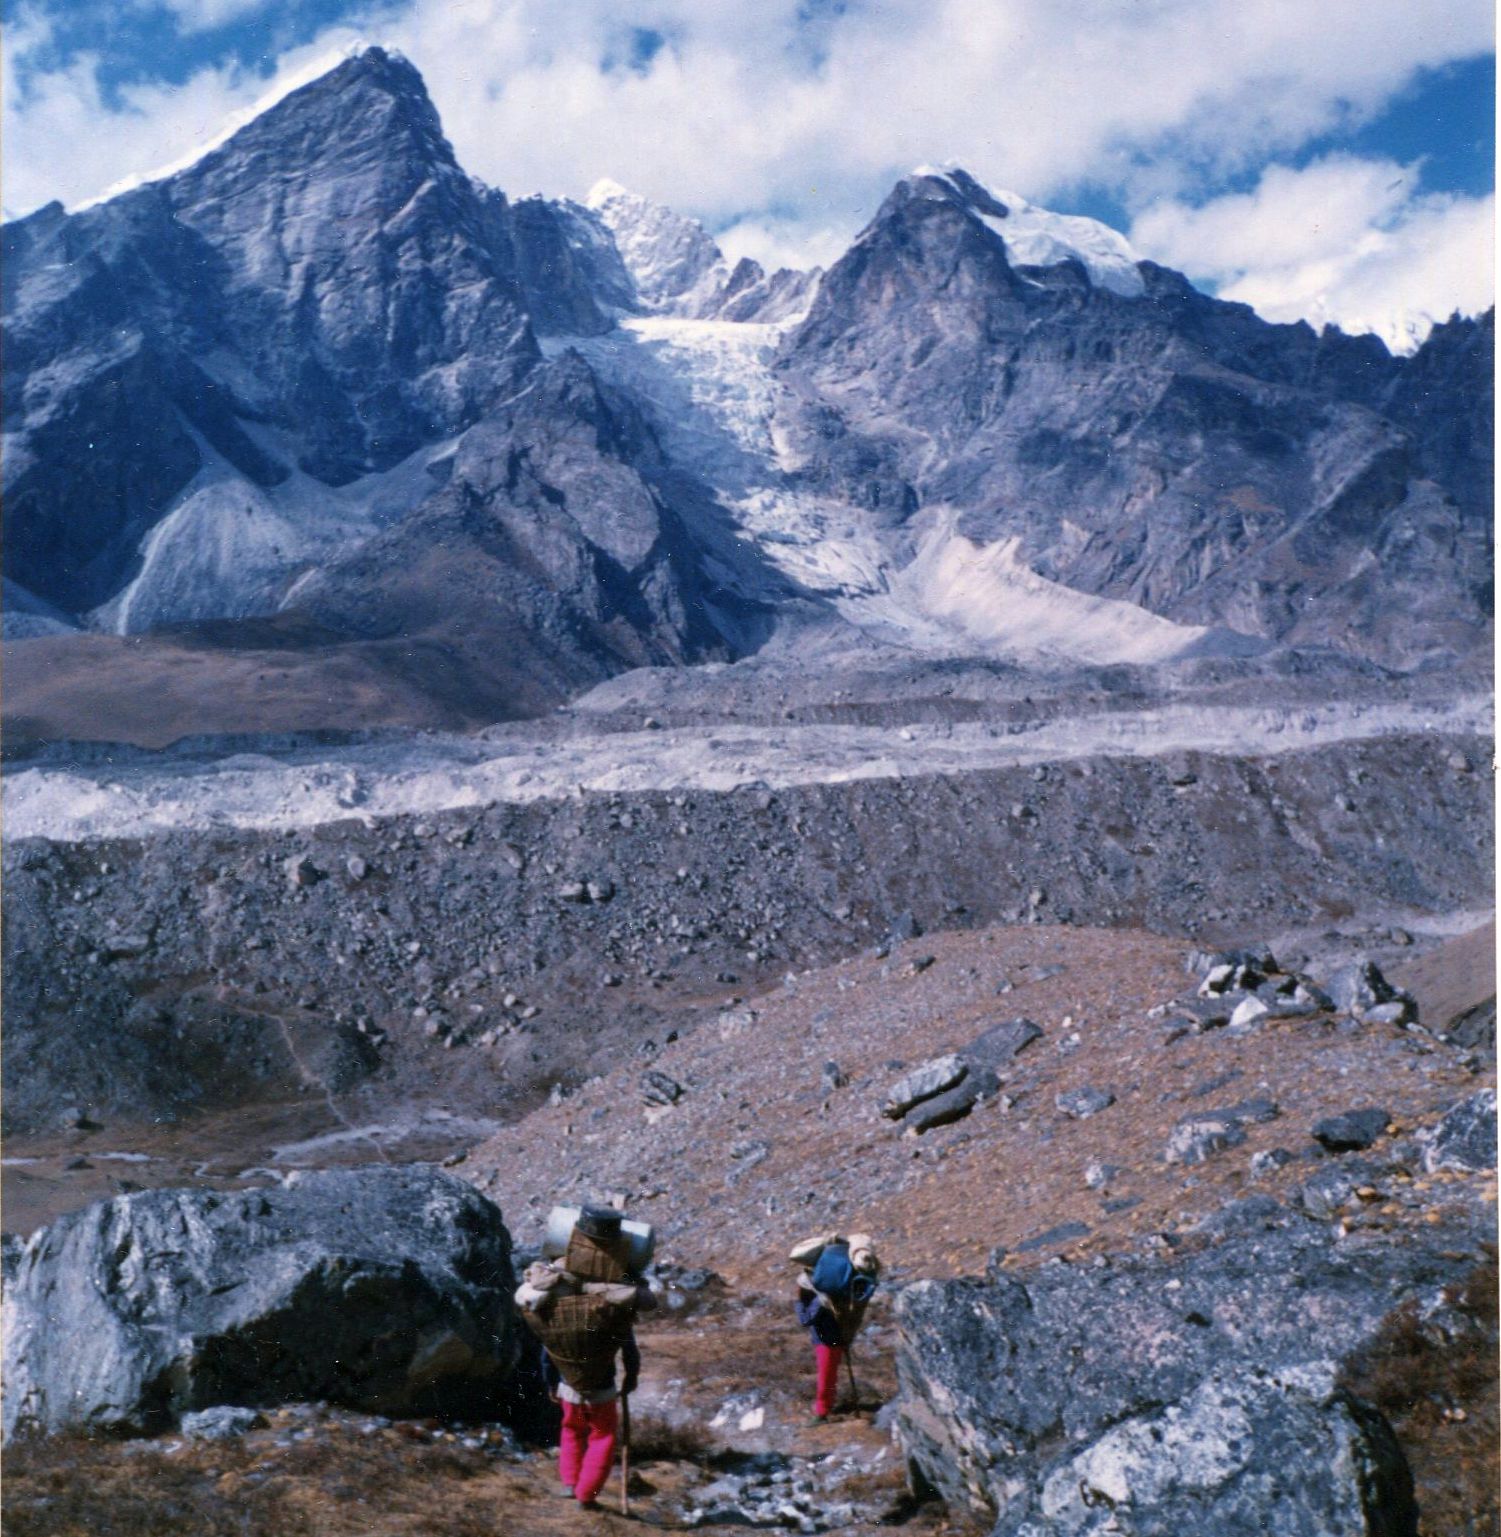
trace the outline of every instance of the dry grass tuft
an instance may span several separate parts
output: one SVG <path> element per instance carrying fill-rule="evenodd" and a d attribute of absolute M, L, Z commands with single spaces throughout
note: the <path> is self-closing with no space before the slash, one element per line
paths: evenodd
<path fill-rule="evenodd" d="M 713 1438 L 705 1427 L 696 1421 L 672 1421 L 653 1413 L 632 1414 L 631 1425 L 631 1456 L 633 1462 L 662 1461 L 676 1461 L 707 1465 L 718 1449 Z"/>
<path fill-rule="evenodd" d="M 1445 1312 L 1427 1319 L 1411 1301 L 1395 1309 L 1374 1344 L 1342 1374 L 1341 1385 L 1381 1410 L 1396 1431 L 1414 1473 L 1422 1537 L 1494 1537 L 1501 1528 L 1501 1493 L 1498 1489 L 1496 1448 L 1501 1431 L 1498 1398 L 1501 1363 L 1498 1338 L 1498 1271 L 1494 1249 L 1487 1261 L 1472 1271 L 1463 1284 L 1445 1290 Z"/>
<path fill-rule="evenodd" d="M 268 1447 L 264 1436 L 167 1451 L 164 1446 L 67 1436 L 15 1444 L 4 1453 L 5 1529 L 9 1537 L 226 1537 L 321 1537 L 369 1531 L 368 1512 L 381 1510 L 384 1531 L 412 1537 L 494 1537 L 493 1513 L 465 1508 L 459 1487 L 490 1471 L 483 1454 L 448 1444 L 420 1444 L 392 1434 L 367 1437 L 321 1434 L 290 1446 Z"/>

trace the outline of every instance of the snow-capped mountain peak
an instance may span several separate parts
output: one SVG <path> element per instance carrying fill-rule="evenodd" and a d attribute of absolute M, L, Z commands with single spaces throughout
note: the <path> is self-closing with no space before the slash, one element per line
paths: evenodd
<path fill-rule="evenodd" d="M 586 206 L 592 209 L 598 209 L 607 202 L 621 200 L 644 204 L 647 200 L 631 191 L 612 179 L 605 177 L 597 180 L 591 188 L 584 201 Z"/>
<path fill-rule="evenodd" d="M 1139 297 L 1145 290 L 1138 264 L 1140 259 L 1123 235 L 1099 221 L 1082 216 L 1060 214 L 1034 204 L 1014 192 L 986 186 L 957 166 L 936 167 L 924 165 L 915 169 L 910 180 L 935 183 L 1005 245 L 1010 263 L 1021 266 L 1051 266 L 1073 258 L 1081 263 L 1095 285 L 1126 297 Z"/>
<path fill-rule="evenodd" d="M 586 198 L 586 206 L 599 215 L 613 234 L 621 256 L 635 283 L 642 305 L 649 311 L 695 318 L 712 312 L 731 275 L 721 250 L 700 224 L 607 179 L 597 182 Z"/>

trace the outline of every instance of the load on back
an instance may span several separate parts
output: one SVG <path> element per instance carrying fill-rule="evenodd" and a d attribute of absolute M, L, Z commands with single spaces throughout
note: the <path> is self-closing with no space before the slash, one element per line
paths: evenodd
<path fill-rule="evenodd" d="M 838 1319 L 844 1343 L 853 1340 L 861 1325 L 866 1307 L 879 1284 L 880 1262 L 870 1235 L 858 1233 L 848 1235 L 832 1232 L 805 1240 L 794 1247 L 788 1257 L 803 1270 L 798 1286 L 821 1297 Z"/>
<path fill-rule="evenodd" d="M 528 1267 L 514 1298 L 526 1323 L 538 1337 L 565 1383 L 579 1393 L 596 1393 L 613 1385 L 615 1355 L 624 1347 L 637 1314 L 655 1306 L 655 1298 L 641 1275 L 654 1250 L 654 1232 L 648 1224 L 625 1221 L 613 1208 L 588 1206 L 581 1208 L 554 1208 L 549 1218 L 542 1259 Z"/>

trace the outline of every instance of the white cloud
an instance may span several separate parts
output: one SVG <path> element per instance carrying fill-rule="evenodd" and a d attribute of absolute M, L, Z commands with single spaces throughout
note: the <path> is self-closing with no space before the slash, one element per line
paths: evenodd
<path fill-rule="evenodd" d="M 208 31 L 225 25 L 264 8 L 268 0 L 160 0 L 163 7 L 177 18 L 180 31 L 186 33 Z"/>
<path fill-rule="evenodd" d="M 830 267 L 843 253 L 850 243 L 850 231 L 845 228 L 814 222 L 772 218 L 746 218 L 716 232 L 714 238 L 731 263 L 745 255 L 753 259 L 769 272 L 782 268 Z"/>
<path fill-rule="evenodd" d="M 1197 207 L 1166 201 L 1144 212 L 1133 224 L 1130 238 L 1142 254 L 1214 284 L 1223 297 L 1248 303 L 1269 320 L 1336 324 L 1350 332 L 1374 331 L 1395 348 L 1405 350 L 1422 339 L 1431 325 L 1456 310 L 1476 314 L 1494 301 L 1494 198 L 1420 194 L 1419 167 L 1382 159 L 1331 156 L 1300 169 L 1270 166 L 1251 192 L 1217 198 Z"/>
<path fill-rule="evenodd" d="M 268 80 L 233 66 L 202 70 L 180 86 L 132 85 L 120 89 L 118 105 L 107 105 L 98 80 L 99 57 L 92 53 L 77 54 L 62 68 L 39 72 L 29 67 L 30 58 L 47 42 L 51 29 L 35 12 L 22 12 L 7 32 L 8 48 L 0 56 L 6 154 L 4 184 L 6 213 L 29 211 L 57 197 L 71 207 L 130 177 L 179 160 L 215 139 L 227 120 L 268 94 Z M 327 31 L 313 44 L 287 52 L 278 62 L 277 79 L 290 78 L 339 40 L 354 40 L 355 33 L 343 28 Z"/>
<path fill-rule="evenodd" d="M 1371 117 L 1422 69 L 1485 52 L 1494 45 L 1492 0 L 1325 0 L 1297 7 L 1281 0 L 1073 0 L 856 0 L 810 24 L 803 0 L 426 0 L 400 0 L 381 11 L 373 0 L 365 31 L 390 39 L 422 68 L 464 166 L 507 192 L 581 195 L 603 175 L 723 228 L 728 246 L 774 262 L 824 258 L 861 224 L 893 179 L 915 164 L 956 160 L 983 178 L 1042 201 L 1084 181 L 1113 187 L 1134 208 L 1200 191 L 1213 176 L 1254 169 L 1329 129 Z M 76 57 L 64 71 L 39 76 L 22 69 L 23 88 L 7 90 L 10 204 L 23 207 L 54 195 L 75 201 L 142 167 L 174 159 L 266 87 L 229 69 L 202 72 L 181 89 L 135 88 L 116 112 L 102 105 L 89 60 Z M 648 27 L 670 40 L 642 68 L 626 68 L 634 30 Z M 187 19 L 251 0 L 173 0 Z M 290 69 L 330 43 L 328 32 L 278 65 Z"/>

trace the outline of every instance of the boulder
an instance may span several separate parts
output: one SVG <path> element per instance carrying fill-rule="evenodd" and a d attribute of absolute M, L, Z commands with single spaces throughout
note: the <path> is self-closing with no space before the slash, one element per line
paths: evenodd
<path fill-rule="evenodd" d="M 982 1069 L 975 1072 L 968 1072 L 955 1086 L 912 1107 L 904 1119 L 904 1125 L 918 1135 L 966 1117 L 977 1103 L 996 1094 L 1000 1087 L 1000 1079 L 991 1071 Z"/>
<path fill-rule="evenodd" d="M 898 1435 L 916 1472 L 957 1510 L 994 1523 L 995 1537 L 1118 1533 L 1170 1537 L 1314 1537 L 1332 1533 L 1416 1537 L 1411 1478 L 1391 1429 L 1376 1410 L 1341 1388 L 1342 1372 L 1370 1347 L 1404 1303 L 1460 1281 L 1474 1260 L 1452 1249 L 1453 1237 L 1362 1234 L 1337 1239 L 1331 1229 L 1261 1214 L 1169 1262 L 1144 1254 L 1088 1265 L 1047 1264 L 1017 1276 L 992 1265 L 985 1279 L 926 1280 L 905 1288 L 897 1298 Z"/>
<path fill-rule="evenodd" d="M 1185 971 L 1192 976 L 1204 976 L 1218 968 L 1227 968 L 1231 971 L 1243 966 L 1266 975 L 1275 974 L 1280 970 L 1269 945 L 1254 945 L 1247 948 L 1223 951 L 1192 950 L 1185 960 Z"/>
<path fill-rule="evenodd" d="M 1430 1173 L 1444 1171 L 1471 1172 L 1494 1168 L 1497 1164 L 1497 1103 L 1495 1089 L 1486 1089 L 1452 1106 L 1436 1126 L 1419 1134 L 1424 1171 Z"/>
<path fill-rule="evenodd" d="M 1226 962 L 1212 966 L 1202 979 L 1199 990 L 1201 998 L 1221 994 L 1230 988 L 1237 968 L 1232 964 Z"/>
<path fill-rule="evenodd" d="M 1266 1124 L 1279 1118 L 1281 1113 L 1280 1108 L 1277 1103 L 1263 1097 L 1256 1097 L 1239 1102 L 1218 1113 L 1241 1123 Z"/>
<path fill-rule="evenodd" d="M 1234 1009 L 1229 1020 L 1229 1029 L 1237 1032 L 1246 1030 L 1268 1017 L 1271 1011 L 1267 1003 L 1252 994 L 1241 1000 Z"/>
<path fill-rule="evenodd" d="M 684 1087 L 676 1080 L 661 1070 L 649 1069 L 641 1076 L 641 1089 L 643 1100 L 650 1105 L 665 1107 L 676 1104 L 685 1092 Z"/>
<path fill-rule="evenodd" d="M 1327 1006 L 1327 995 L 1311 993 L 1297 977 L 1283 976 L 1265 982 L 1255 991 L 1254 998 L 1262 1004 L 1271 1018 L 1286 1018 L 1308 1016 Z"/>
<path fill-rule="evenodd" d="M 1339 969 L 1329 979 L 1327 990 L 1337 1011 L 1360 1017 L 1369 1009 L 1389 1001 L 1396 995 L 1374 962 L 1362 960 Z"/>
<path fill-rule="evenodd" d="M 1201 1031 L 1212 1029 L 1227 1025 L 1236 1008 L 1248 996 L 1238 991 L 1205 997 L 1187 997 L 1176 1000 L 1175 1008 L 1196 1021 Z"/>
<path fill-rule="evenodd" d="M 1262 1178 L 1295 1161 L 1295 1155 L 1288 1149 L 1281 1147 L 1275 1147 L 1254 1154 L 1250 1161 L 1250 1173 L 1253 1178 Z"/>
<path fill-rule="evenodd" d="M 1061 1114 L 1071 1119 L 1087 1119 L 1109 1107 L 1115 1103 L 1115 1096 L 1108 1091 L 1091 1086 L 1087 1086 L 1055 1095 L 1055 1106 Z"/>
<path fill-rule="evenodd" d="M 1453 1016 L 1441 1032 L 1441 1038 L 1451 1044 L 1467 1049 L 1494 1053 L 1496 1048 L 1496 1025 L 1497 1001 L 1495 995 Z"/>
<path fill-rule="evenodd" d="M 1363 1108 L 1320 1119 L 1312 1128 L 1311 1135 L 1327 1150 L 1335 1153 L 1363 1150 L 1370 1147 L 1384 1132 L 1390 1120 L 1389 1112 L 1379 1108 Z"/>
<path fill-rule="evenodd" d="M 285 1186 L 234 1193 L 165 1188 L 117 1198 L 66 1215 L 29 1238 L 6 1296 L 4 1338 L 4 1436 L 63 1431 L 154 1433 L 191 1411 L 225 1405 L 245 1408 L 319 1399 L 379 1412 L 500 1412 L 517 1361 L 510 1240 L 498 1209 L 469 1184 L 425 1167 L 380 1166 L 294 1176 Z"/>
<path fill-rule="evenodd" d="M 1387 1002 L 1376 1005 L 1366 1010 L 1362 1016 L 1364 1023 L 1402 1026 L 1418 1021 L 1418 1012 L 1414 1000 L 1404 995 L 1400 995 Z"/>
<path fill-rule="evenodd" d="M 913 1106 L 948 1090 L 960 1082 L 969 1070 L 962 1057 L 952 1053 L 926 1062 L 907 1074 L 891 1087 L 881 1107 L 881 1113 L 889 1119 L 900 1119 Z"/>
<path fill-rule="evenodd" d="M 1246 1135 L 1240 1123 L 1234 1116 L 1223 1113 L 1209 1112 L 1181 1121 L 1171 1133 L 1163 1155 L 1168 1163 L 1193 1165 L 1205 1162 L 1212 1154 L 1245 1143 Z"/>
<path fill-rule="evenodd" d="M 228 1440 L 256 1429 L 265 1428 L 267 1421 L 258 1410 L 224 1405 L 187 1413 L 181 1418 L 180 1431 L 191 1439 L 211 1441 Z"/>
<path fill-rule="evenodd" d="M 1012 1061 L 1020 1052 L 1043 1034 L 1041 1027 L 1023 1016 L 990 1027 L 963 1048 L 958 1054 L 968 1065 L 972 1071 L 987 1069 L 998 1071 Z"/>
<path fill-rule="evenodd" d="M 290 856 L 284 863 L 283 868 L 288 885 L 294 889 L 305 889 L 315 885 L 324 878 L 324 872 L 310 857 L 304 854 Z"/>
<path fill-rule="evenodd" d="M 1051 1474 L 1042 1490 L 1041 1520 L 1016 1527 L 1017 1537 L 1080 1537 L 1101 1532 L 1183 1534 L 1277 1533 L 1279 1537 L 1323 1537 L 1327 1533 L 1417 1533 L 1412 1476 L 1390 1426 L 1379 1414 L 1335 1388 L 1327 1369 L 1296 1365 L 1278 1373 L 1249 1369 L 1210 1378 L 1181 1403 L 1126 1419 Z M 1102 1509 L 1117 1513 L 1108 1527 L 1100 1522 Z"/>

